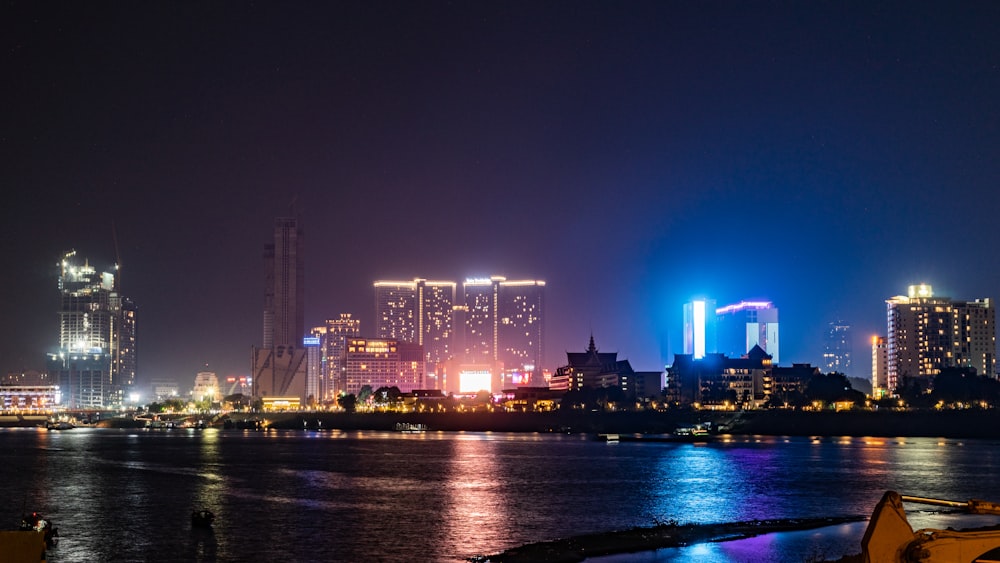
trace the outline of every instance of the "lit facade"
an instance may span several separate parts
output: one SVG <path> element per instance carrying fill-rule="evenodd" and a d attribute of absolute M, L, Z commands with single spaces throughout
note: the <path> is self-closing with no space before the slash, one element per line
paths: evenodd
<path fill-rule="evenodd" d="M 74 408 L 113 408 L 123 405 L 124 399 L 134 387 L 137 368 L 136 327 L 136 309 L 132 301 L 121 295 L 114 274 L 106 272 L 100 273 L 85 260 L 81 263 L 71 251 L 62 259 L 58 284 L 61 295 L 58 351 L 48 355 L 48 371 L 61 390 L 61 398 L 66 406 Z"/>
<path fill-rule="evenodd" d="M 823 367 L 829 373 L 834 372 L 846 375 L 851 375 L 852 359 L 852 345 L 851 340 L 852 334 L 850 325 L 841 320 L 829 323 L 825 341 L 823 360 Z"/>
<path fill-rule="evenodd" d="M 376 333 L 379 338 L 390 339 L 419 344 L 423 347 L 427 373 L 433 375 L 437 370 L 437 366 L 453 356 L 454 315 L 456 283 L 448 281 L 432 281 L 418 278 L 411 281 L 378 281 L 374 284 L 376 300 Z"/>
<path fill-rule="evenodd" d="M 872 372 L 871 379 L 874 398 L 883 398 L 889 394 L 888 379 L 888 350 L 886 337 L 880 336 L 872 336 L 871 341 L 871 352 Z"/>
<path fill-rule="evenodd" d="M 425 374 L 422 348 L 419 344 L 403 342 L 395 339 L 380 339 L 348 338 L 344 365 L 346 383 L 344 392 L 356 395 L 364 385 L 369 385 L 373 391 L 381 387 L 398 387 L 402 393 L 424 388 Z"/>
<path fill-rule="evenodd" d="M 192 394 L 192 399 L 196 401 L 208 400 L 215 403 L 221 399 L 220 388 L 216 373 L 212 372 L 200 372 L 196 374 L 194 382 Z"/>
<path fill-rule="evenodd" d="M 467 279 L 463 284 L 464 304 L 463 308 L 465 320 L 464 333 L 465 348 L 464 352 L 466 361 L 473 363 L 489 363 L 495 361 L 497 357 L 497 348 L 496 315 L 499 296 L 499 281 L 504 278 L 495 277 L 479 279 Z"/>
<path fill-rule="evenodd" d="M 491 371 L 506 370 L 520 379 L 524 373 L 529 374 L 526 383 L 543 384 L 541 364 L 544 351 L 544 304 L 545 282 L 538 280 L 508 280 L 500 275 L 488 278 L 468 279 L 462 284 L 461 296 L 457 295 L 457 283 L 447 281 L 430 281 L 418 278 L 411 281 L 378 281 L 374 284 L 376 300 L 376 333 L 379 338 L 419 343 L 424 349 L 428 384 L 437 389 L 444 388 L 446 363 L 455 358 L 462 364 L 492 365 Z"/>
<path fill-rule="evenodd" d="M 332 401 L 347 387 L 344 378 L 344 360 L 347 348 L 347 338 L 361 336 L 360 319 L 355 318 L 349 313 L 341 313 L 338 318 L 327 320 L 324 326 L 316 327 L 312 330 L 312 336 L 320 338 L 319 363 L 317 370 L 317 381 L 318 393 L 316 397 L 321 401 Z"/>
<path fill-rule="evenodd" d="M 684 304 L 683 315 L 684 353 L 692 355 L 697 359 L 703 358 L 706 353 L 717 353 L 717 325 L 715 312 L 716 304 L 715 300 L 699 299 Z"/>
<path fill-rule="evenodd" d="M 460 310 L 464 323 L 464 357 L 466 362 L 481 363 L 497 362 L 504 369 L 530 373 L 529 382 L 533 385 L 542 385 L 541 366 L 544 350 L 544 322 L 545 282 L 540 280 L 508 280 L 500 275 L 488 278 L 468 279 L 463 283 L 463 303 Z"/>
<path fill-rule="evenodd" d="M 526 385 L 541 385 L 543 381 L 541 374 L 541 365 L 543 356 L 544 312 L 544 298 L 545 282 L 538 280 L 503 280 L 498 284 L 497 343 L 498 348 L 497 359 L 509 370 L 520 370 L 529 374 Z"/>
<path fill-rule="evenodd" d="M 932 286 L 925 284 L 909 285 L 907 294 L 893 297 L 887 300 L 887 351 L 888 361 L 886 383 L 890 392 L 894 392 L 903 377 L 934 377 L 945 367 L 972 367 L 980 375 L 995 377 L 996 347 L 995 310 L 992 299 L 979 299 L 972 301 L 954 301 L 948 298 L 934 296 Z"/>
<path fill-rule="evenodd" d="M 417 342 L 417 285 L 415 281 L 375 281 L 374 286 L 375 292 L 376 336 L 381 339 L 394 339 L 406 342 Z"/>
<path fill-rule="evenodd" d="M 747 354 L 754 346 L 758 346 L 770 356 L 773 363 L 779 363 L 779 334 L 778 309 L 769 301 L 743 301 L 738 303 L 716 309 L 718 348 L 720 353 L 736 358 Z"/>

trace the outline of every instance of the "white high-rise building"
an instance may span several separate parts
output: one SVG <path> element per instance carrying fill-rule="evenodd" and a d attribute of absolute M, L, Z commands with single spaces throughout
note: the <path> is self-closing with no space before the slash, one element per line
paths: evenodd
<path fill-rule="evenodd" d="M 743 301 L 738 303 L 716 309 L 718 351 L 730 357 L 741 357 L 757 345 L 769 355 L 774 366 L 780 362 L 778 310 L 770 301 Z"/>
<path fill-rule="evenodd" d="M 693 355 L 694 359 L 703 359 L 707 353 L 717 353 L 717 341 L 716 304 L 715 300 L 699 299 L 684 304 L 683 328 L 684 340 L 683 353 Z"/>
<path fill-rule="evenodd" d="M 979 299 L 972 301 L 957 301 L 944 297 L 936 297 L 930 284 L 909 285 L 907 294 L 893 297 L 887 300 L 887 345 L 888 363 L 886 384 L 890 392 L 894 392 L 903 377 L 930 378 L 939 373 L 943 367 L 972 367 L 979 375 L 994 376 L 996 368 L 996 343 L 995 310 L 991 299 Z"/>

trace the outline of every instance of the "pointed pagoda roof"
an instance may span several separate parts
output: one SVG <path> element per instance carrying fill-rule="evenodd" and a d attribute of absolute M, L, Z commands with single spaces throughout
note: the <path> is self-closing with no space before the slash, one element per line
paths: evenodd
<path fill-rule="evenodd" d="M 765 352 L 759 345 L 755 344 L 747 353 L 747 358 L 753 360 L 757 360 L 757 361 L 766 359 L 770 361 L 773 357 Z"/>
<path fill-rule="evenodd" d="M 567 352 L 568 365 L 574 367 L 583 367 L 588 366 L 592 367 L 603 366 L 613 366 L 617 364 L 617 352 L 600 353 L 596 347 L 593 334 L 591 334 L 588 348 L 585 352 L 579 353 Z"/>

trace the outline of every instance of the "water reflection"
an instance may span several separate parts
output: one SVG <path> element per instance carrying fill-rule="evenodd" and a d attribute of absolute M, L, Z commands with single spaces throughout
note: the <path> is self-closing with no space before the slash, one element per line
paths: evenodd
<path fill-rule="evenodd" d="M 503 486 L 508 477 L 502 473 L 505 469 L 498 457 L 496 444 L 490 435 L 478 435 L 460 434 L 453 440 L 449 440 L 450 456 L 442 473 L 445 504 L 442 518 L 444 543 L 450 546 L 473 546 L 496 545 L 511 535 L 509 527 L 518 524 L 510 519 L 508 513 L 508 504 L 514 498 L 503 493 L 510 488 Z"/>

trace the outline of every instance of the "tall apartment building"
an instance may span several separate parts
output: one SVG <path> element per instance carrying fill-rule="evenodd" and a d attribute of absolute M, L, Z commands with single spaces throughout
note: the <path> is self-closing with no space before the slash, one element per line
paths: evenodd
<path fill-rule="evenodd" d="M 880 399 L 890 394 L 888 383 L 888 350 L 886 337 L 876 335 L 871 337 L 872 371 L 871 379 L 874 398 Z"/>
<path fill-rule="evenodd" d="M 253 393 L 255 397 L 276 396 L 295 396 L 306 399 L 307 361 L 303 341 L 305 336 L 304 309 L 305 286 L 304 263 L 304 236 L 296 218 L 280 217 L 275 219 L 273 231 L 273 242 L 265 244 L 263 253 L 264 274 L 263 342 L 261 347 L 253 349 Z"/>
<path fill-rule="evenodd" d="M 538 280 L 501 280 L 498 286 L 498 292 L 496 322 L 497 340 L 497 359 L 502 362 L 507 370 L 518 369 L 540 375 L 543 355 L 544 309 L 544 294 L 545 282 Z M 541 384 L 540 379 L 536 377 L 536 384 Z"/>
<path fill-rule="evenodd" d="M 60 295 L 58 351 L 48 354 L 48 372 L 60 387 L 63 404 L 71 408 L 109 408 L 120 407 L 135 384 L 137 365 L 136 332 L 136 309 L 134 303 L 120 293 L 115 274 L 107 272 L 100 273 L 85 260 L 81 262 L 74 251 L 66 254 L 60 264 L 58 283 Z"/>
<path fill-rule="evenodd" d="M 716 309 L 716 316 L 718 343 L 718 352 L 734 358 L 738 358 L 748 353 L 754 346 L 758 346 L 770 356 L 773 364 L 779 364 L 779 336 L 778 309 L 769 301 L 743 301 L 738 303 Z"/>
<path fill-rule="evenodd" d="M 323 326 L 313 328 L 311 332 L 312 336 L 318 338 L 318 364 L 316 368 L 316 390 L 315 395 L 319 401 L 330 401 L 335 399 L 346 387 L 344 362 L 347 348 L 347 339 L 361 336 L 360 319 L 355 318 L 349 313 L 341 313 L 339 318 L 328 319 Z M 310 373 L 314 367 L 310 364 Z"/>
<path fill-rule="evenodd" d="M 456 296 L 457 283 L 446 281 L 429 281 L 418 278 L 412 281 L 375 281 L 377 335 L 381 338 L 418 343 L 423 347 L 427 372 L 427 383 L 436 387 L 443 385 L 445 362 L 452 361 L 453 381 L 461 365 L 489 366 L 489 370 L 498 376 L 497 385 L 504 384 L 499 380 L 500 368 L 513 373 L 512 380 L 540 385 L 544 330 L 544 280 L 508 280 L 500 275 L 489 278 L 468 279 L 463 283 L 461 296 Z"/>
<path fill-rule="evenodd" d="M 850 324 L 839 320 L 829 323 L 824 344 L 823 367 L 827 373 L 836 372 L 851 376 L 852 358 L 852 334 Z"/>
<path fill-rule="evenodd" d="M 887 386 L 891 393 L 896 388 L 903 376 L 932 378 L 945 367 L 972 367 L 980 375 L 995 376 L 996 348 L 995 310 L 991 299 L 979 299 L 972 301 L 956 301 L 943 297 L 934 297 L 932 285 L 909 285 L 907 295 L 896 296 L 887 300 Z"/>
<path fill-rule="evenodd" d="M 450 359 L 453 354 L 453 311 L 455 304 L 456 283 L 447 281 L 431 281 L 418 278 L 411 281 L 376 281 L 374 285 L 376 301 L 376 335 L 381 339 L 395 339 L 400 341 L 419 344 L 423 347 L 424 359 L 428 373 L 433 373 L 437 365 Z"/>
<path fill-rule="evenodd" d="M 695 359 L 700 359 L 709 353 L 717 353 L 717 335 L 716 300 L 698 299 L 685 304 L 683 311 L 683 353 L 690 355 Z"/>

